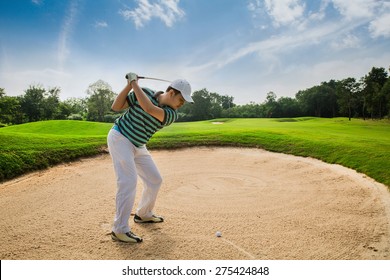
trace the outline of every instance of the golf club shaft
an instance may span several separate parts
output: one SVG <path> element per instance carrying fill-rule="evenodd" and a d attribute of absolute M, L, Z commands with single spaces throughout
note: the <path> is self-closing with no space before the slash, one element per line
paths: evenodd
<path fill-rule="evenodd" d="M 138 76 L 138 79 L 146 79 L 160 81 L 167 82 L 171 83 L 172 82 L 164 79 L 149 77 L 142 76 Z M 128 78 L 127 74 L 126 76 L 126 80 Z"/>
<path fill-rule="evenodd" d="M 171 83 L 172 82 L 164 79 L 150 77 L 146 77 L 140 76 L 137 78 L 142 79 L 146 79 L 160 81 L 167 82 Z"/>

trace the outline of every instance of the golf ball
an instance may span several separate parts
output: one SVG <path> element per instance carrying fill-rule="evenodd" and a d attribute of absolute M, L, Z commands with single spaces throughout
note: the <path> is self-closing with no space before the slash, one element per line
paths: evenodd
<path fill-rule="evenodd" d="M 219 231 L 217 231 L 215 235 L 217 236 L 215 237 L 221 237 L 222 235 L 223 234 Z"/>

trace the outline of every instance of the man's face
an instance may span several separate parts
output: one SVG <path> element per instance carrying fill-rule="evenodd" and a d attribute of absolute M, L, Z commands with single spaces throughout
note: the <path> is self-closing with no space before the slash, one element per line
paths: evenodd
<path fill-rule="evenodd" d="M 181 94 L 174 94 L 176 93 L 172 90 L 171 98 L 171 102 L 170 106 L 174 109 L 176 110 L 183 106 L 185 102 L 185 100 Z"/>

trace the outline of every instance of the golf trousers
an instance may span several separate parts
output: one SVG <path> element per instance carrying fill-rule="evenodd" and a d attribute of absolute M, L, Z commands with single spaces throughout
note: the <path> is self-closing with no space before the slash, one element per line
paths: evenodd
<path fill-rule="evenodd" d="M 158 192 L 162 183 L 162 178 L 149 152 L 145 146 L 137 147 L 118 131 L 112 128 L 108 134 L 107 141 L 109 150 L 113 163 L 117 181 L 116 204 L 116 211 L 113 228 L 114 233 L 125 233 L 130 231 L 129 220 L 135 200 L 138 174 L 143 181 L 143 192 L 137 209 L 136 214 L 142 218 L 149 218 L 153 215 L 152 211 L 154 207 Z"/>

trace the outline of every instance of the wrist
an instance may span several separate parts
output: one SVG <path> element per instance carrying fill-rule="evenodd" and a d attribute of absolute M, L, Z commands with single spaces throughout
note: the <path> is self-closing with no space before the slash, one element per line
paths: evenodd
<path fill-rule="evenodd" d="M 133 80 L 129 82 L 130 86 L 134 87 L 134 86 L 138 85 L 137 80 Z"/>

